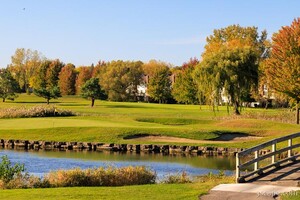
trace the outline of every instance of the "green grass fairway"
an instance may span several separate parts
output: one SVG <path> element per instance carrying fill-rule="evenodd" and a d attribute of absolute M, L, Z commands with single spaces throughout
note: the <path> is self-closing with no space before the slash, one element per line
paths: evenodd
<path fill-rule="evenodd" d="M 112 187 L 100 187 L 60 188 L 38 189 L 27 189 L 5 190 L 0 191 L 0 199 L 19 200 L 41 200 L 39 199 L 48 200 L 54 200 L 52 199 L 61 200 L 71 199 L 74 200 L 113 200 L 117 199 L 136 200 L 144 199 L 159 200 L 178 200 L 176 199 L 193 200 L 198 199 L 198 196 L 207 193 L 209 189 L 221 183 L 229 183 L 234 180 L 231 178 L 226 178 L 222 179 L 216 179 L 208 180 L 204 182 L 200 182 L 185 184 L 165 184 L 143 185 L 134 186 Z"/>
<path fill-rule="evenodd" d="M 52 100 L 51 104 L 63 109 L 71 110 L 79 114 L 77 116 L 69 117 L 35 118 L 0 119 L 0 138 L 7 139 L 21 139 L 34 140 L 69 141 L 129 143 L 141 143 L 136 139 L 127 140 L 123 138 L 133 138 L 138 135 L 153 135 L 168 136 L 198 140 L 195 144 L 200 145 L 210 145 L 229 147 L 248 147 L 266 140 L 283 135 L 298 132 L 300 126 L 265 120 L 252 119 L 240 117 L 236 118 L 228 117 L 226 107 L 219 107 L 219 111 L 214 113 L 206 106 L 192 105 L 180 105 L 141 103 L 119 102 L 96 101 L 96 105 L 93 109 L 89 106 L 90 102 L 79 97 L 75 96 L 67 96 L 56 100 Z M 14 101 L 8 101 L 4 103 L 0 102 L 0 109 L 4 108 L 24 106 L 28 107 L 45 104 L 45 100 L 41 98 L 31 95 L 22 94 Z M 212 141 L 224 133 L 236 133 L 262 137 L 255 140 L 248 141 L 226 142 Z M 281 110 L 275 110 L 253 109 L 247 108 L 246 112 L 263 112 L 267 115 L 276 115 Z M 146 139 L 142 143 L 169 143 L 167 142 L 151 141 Z M 183 145 L 188 143 L 178 141 Z M 194 142 L 187 142 L 190 144 Z"/>

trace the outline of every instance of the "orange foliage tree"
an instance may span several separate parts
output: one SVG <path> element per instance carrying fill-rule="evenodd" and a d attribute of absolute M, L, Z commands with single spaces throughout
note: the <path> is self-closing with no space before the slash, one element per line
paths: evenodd
<path fill-rule="evenodd" d="M 75 93 L 75 85 L 76 77 L 75 66 L 72 64 L 70 63 L 66 65 L 61 69 L 61 71 L 59 75 L 59 87 L 62 95 L 74 95 Z"/>
<path fill-rule="evenodd" d="M 277 91 L 285 94 L 290 97 L 295 101 L 296 105 L 296 123 L 299 124 L 299 112 L 300 90 L 300 18 L 296 18 L 290 26 L 285 26 L 280 29 L 279 32 L 274 34 L 272 38 L 272 44 L 271 55 L 267 62 L 265 69 L 268 80 L 273 88 Z"/>
<path fill-rule="evenodd" d="M 85 83 L 87 81 L 92 77 L 92 74 L 91 67 L 79 67 L 78 70 L 78 74 L 76 80 L 76 94 L 80 94 L 81 90 L 81 88 Z"/>

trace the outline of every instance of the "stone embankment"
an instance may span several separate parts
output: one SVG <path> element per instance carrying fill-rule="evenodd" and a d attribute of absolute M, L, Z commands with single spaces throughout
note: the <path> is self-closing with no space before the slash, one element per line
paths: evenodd
<path fill-rule="evenodd" d="M 238 152 L 245 150 L 240 148 L 233 148 L 211 147 L 192 146 L 178 145 L 168 145 L 146 144 L 109 144 L 105 143 L 89 142 L 66 142 L 44 141 L 15 140 L 8 140 L 0 139 L 0 148 L 6 149 L 27 150 L 55 150 L 64 151 L 68 150 L 81 151 L 102 151 L 125 152 L 133 152 L 138 153 L 142 152 L 147 153 L 155 153 L 172 154 L 176 153 L 195 154 L 200 155 L 204 154 L 209 155 L 234 155 Z M 264 154 L 268 152 L 268 150 L 262 150 L 259 154 Z"/>

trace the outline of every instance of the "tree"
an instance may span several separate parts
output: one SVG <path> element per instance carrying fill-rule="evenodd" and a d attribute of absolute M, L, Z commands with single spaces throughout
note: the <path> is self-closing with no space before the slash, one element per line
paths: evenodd
<path fill-rule="evenodd" d="M 205 101 L 213 106 L 219 104 L 222 98 L 226 97 L 230 105 L 233 105 L 235 114 L 239 115 L 241 103 L 247 100 L 251 94 L 252 91 L 256 90 L 258 79 L 258 67 L 261 56 L 265 50 L 264 43 L 266 39 L 266 32 L 263 31 L 260 38 L 256 27 L 242 27 L 238 25 L 233 25 L 218 30 L 214 30 L 214 34 L 207 38 L 207 43 L 205 47 L 205 51 L 202 56 L 202 62 L 197 67 L 195 74 L 195 79 L 197 83 L 200 97 L 204 97 Z"/>
<path fill-rule="evenodd" d="M 91 78 L 82 86 L 81 91 L 81 95 L 83 98 L 90 99 L 91 101 L 91 107 L 95 106 L 94 105 L 95 99 L 100 99 L 104 100 L 106 97 L 106 96 L 103 90 L 101 90 L 101 88 L 99 84 L 99 79 L 97 78 Z"/>
<path fill-rule="evenodd" d="M 63 68 L 65 64 L 58 59 L 51 61 L 46 72 L 46 80 L 48 87 L 56 87 L 58 86 L 59 76 L 60 73 L 62 68 Z"/>
<path fill-rule="evenodd" d="M 81 90 L 81 88 L 85 83 L 88 80 L 92 77 L 91 69 L 90 67 L 86 67 L 82 66 L 78 68 L 77 71 L 78 74 L 76 78 L 76 94 L 80 94 Z"/>
<path fill-rule="evenodd" d="M 51 99 L 55 99 L 61 96 L 57 81 L 57 77 L 53 77 L 57 74 L 58 69 L 63 65 L 57 60 L 52 60 L 54 61 L 48 60 L 46 60 L 40 64 L 37 74 L 37 75 L 31 80 L 34 94 L 40 97 L 42 97 L 46 99 L 48 104 Z"/>
<path fill-rule="evenodd" d="M 56 86 L 52 87 L 43 87 L 39 89 L 34 89 L 34 94 L 38 96 L 46 99 L 47 100 L 47 104 L 49 104 L 49 101 L 52 99 L 58 99 L 56 98 L 61 97 L 60 91 L 58 87 Z"/>
<path fill-rule="evenodd" d="M 73 64 L 69 63 L 62 68 L 60 73 L 59 74 L 59 79 L 58 84 L 62 95 L 73 95 L 75 94 L 75 90 L 76 76 L 75 67 Z"/>
<path fill-rule="evenodd" d="M 137 92 L 138 94 L 137 88 L 142 82 L 142 77 L 143 73 L 142 66 L 143 63 L 140 61 L 135 62 L 131 61 L 125 61 L 119 60 L 117 61 L 113 61 L 104 66 L 103 67 L 102 73 L 100 73 L 100 83 L 101 85 L 108 95 L 108 99 L 114 101 L 123 101 L 136 100 Z"/>
<path fill-rule="evenodd" d="M 189 62 L 183 64 L 180 70 L 172 74 L 175 76 L 175 80 L 172 86 L 172 95 L 177 102 L 188 104 L 194 104 L 198 102 L 199 101 L 197 95 L 198 91 L 197 90 L 197 86 L 194 80 L 193 76 L 193 72 L 195 68 L 195 66 L 199 63 L 198 59 L 194 58 L 194 59 L 191 58 Z"/>
<path fill-rule="evenodd" d="M 13 99 L 17 97 L 18 96 L 14 93 L 19 91 L 19 86 L 17 82 L 12 76 L 8 69 L 0 69 L 0 99 L 1 97 L 3 102 L 5 102 L 6 99 Z"/>
<path fill-rule="evenodd" d="M 19 48 L 21 49 L 16 49 L 15 53 L 11 58 L 12 62 L 10 66 L 9 65 L 9 70 L 13 76 L 17 81 L 19 83 L 20 87 L 22 90 L 27 92 L 29 87 L 30 78 L 32 78 L 35 74 L 37 69 L 40 64 L 44 59 L 44 57 L 38 51 L 29 49 Z"/>
<path fill-rule="evenodd" d="M 281 93 L 283 93 L 291 98 L 295 101 L 296 105 L 296 123 L 299 124 L 299 112 L 300 90 L 300 18 L 296 18 L 290 26 L 286 26 L 281 28 L 278 33 L 275 33 L 272 38 L 272 42 L 271 55 L 267 61 L 267 65 L 265 67 L 267 79 L 269 82 L 272 88 Z"/>
<path fill-rule="evenodd" d="M 146 73 L 149 77 L 149 81 L 147 84 L 147 91 L 146 91 L 149 96 L 160 103 L 166 102 L 170 97 L 171 99 L 171 85 L 170 74 L 171 76 L 170 70 L 167 64 L 162 62 L 154 61 L 156 60 L 151 60 L 143 66 Z"/>

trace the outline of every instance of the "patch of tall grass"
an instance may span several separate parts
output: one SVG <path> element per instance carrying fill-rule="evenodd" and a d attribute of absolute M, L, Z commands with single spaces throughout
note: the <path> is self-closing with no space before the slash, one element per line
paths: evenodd
<path fill-rule="evenodd" d="M 44 106 L 39 105 L 41 106 L 27 107 L 13 107 L 2 109 L 0 111 L 0 118 L 21 118 L 40 117 L 46 117 L 65 116 L 72 116 L 76 115 L 74 112 L 67 110 L 60 109 L 55 107 L 56 106 L 48 105 L 42 105 Z"/>
<path fill-rule="evenodd" d="M 60 170 L 51 172 L 47 174 L 44 179 L 50 182 L 51 187 L 64 187 L 87 186 L 117 186 L 134 185 L 151 184 L 155 183 L 156 177 L 156 173 L 142 166 L 137 166 L 135 167 L 131 166 L 119 168 L 112 167 L 104 168 L 102 167 L 82 170 L 78 168 L 73 169 L 69 170 Z"/>
<path fill-rule="evenodd" d="M 5 189 L 32 188 L 67 187 L 75 187 L 98 186 L 120 186 L 133 185 L 154 184 L 157 178 L 156 173 L 145 167 L 141 166 L 129 166 L 127 167 L 117 168 L 113 167 L 103 168 L 104 167 L 96 168 L 91 168 L 83 170 L 79 168 L 76 168 L 68 170 L 61 170 L 53 171 L 47 174 L 42 178 L 31 175 L 27 173 L 20 173 L 16 174 L 13 178 L 8 181 L 0 179 L 0 188 Z"/>
<path fill-rule="evenodd" d="M 160 182 L 167 184 L 178 184 L 191 183 L 192 181 L 192 180 L 184 170 L 182 173 L 172 174 L 165 176 L 163 180 Z"/>

